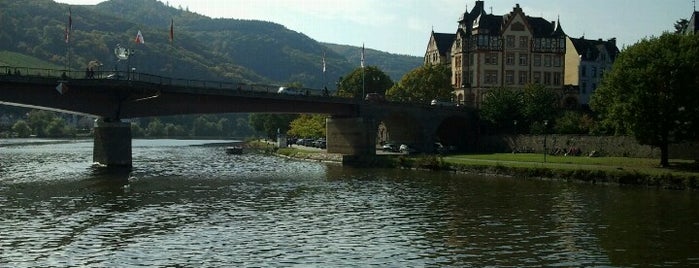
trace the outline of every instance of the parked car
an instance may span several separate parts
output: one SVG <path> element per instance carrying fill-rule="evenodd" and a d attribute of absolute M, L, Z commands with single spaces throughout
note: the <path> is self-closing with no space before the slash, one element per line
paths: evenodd
<path fill-rule="evenodd" d="M 365 100 L 371 102 L 383 102 L 385 101 L 385 97 L 382 95 L 378 93 L 369 93 L 365 96 Z"/>
<path fill-rule="evenodd" d="M 417 151 L 415 148 L 406 144 L 401 144 L 399 148 L 399 151 L 402 153 L 409 154 L 416 153 Z"/>
<path fill-rule="evenodd" d="M 321 138 L 313 142 L 313 146 L 317 148 L 324 149 L 326 148 L 326 144 L 327 144 L 325 139 Z"/>
<path fill-rule="evenodd" d="M 384 143 L 386 144 L 382 145 L 382 151 L 387 152 L 397 152 L 399 151 L 399 147 L 394 144 L 390 143 Z"/>

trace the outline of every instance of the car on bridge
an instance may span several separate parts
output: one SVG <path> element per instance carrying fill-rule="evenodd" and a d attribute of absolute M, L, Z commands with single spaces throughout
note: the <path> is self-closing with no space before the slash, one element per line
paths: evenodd
<path fill-rule="evenodd" d="M 304 91 L 300 89 L 292 87 L 280 87 L 277 93 L 279 94 L 294 95 L 306 95 L 306 91 Z"/>
<path fill-rule="evenodd" d="M 455 107 L 458 105 L 454 102 L 450 101 L 444 101 L 436 99 L 433 99 L 430 103 L 430 105 L 434 106 L 451 107 Z"/>

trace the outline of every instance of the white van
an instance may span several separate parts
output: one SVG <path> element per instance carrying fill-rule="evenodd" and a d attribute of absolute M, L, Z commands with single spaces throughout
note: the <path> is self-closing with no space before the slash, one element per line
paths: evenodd
<path fill-rule="evenodd" d="M 291 87 L 280 87 L 277 93 L 279 94 L 296 95 L 304 95 L 304 92 L 301 90 L 297 88 Z"/>

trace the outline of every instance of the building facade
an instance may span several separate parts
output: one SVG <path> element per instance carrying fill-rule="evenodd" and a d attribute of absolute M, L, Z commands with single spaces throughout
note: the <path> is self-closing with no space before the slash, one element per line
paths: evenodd
<path fill-rule="evenodd" d="M 528 83 L 537 83 L 556 90 L 562 90 L 565 70 L 564 59 L 566 48 L 566 35 L 559 23 L 538 17 L 527 16 L 518 3 L 509 14 L 495 15 L 486 13 L 483 1 L 478 1 L 471 11 L 466 10 L 459 20 L 459 25 L 450 48 L 451 59 L 449 63 L 452 71 L 452 85 L 454 89 L 455 99 L 461 104 L 479 108 L 488 91 L 498 88 L 523 89 Z"/>
<path fill-rule="evenodd" d="M 601 39 L 595 40 L 590 40 L 582 38 L 573 38 L 567 37 L 566 44 L 567 49 L 565 59 L 566 70 L 564 83 L 574 89 L 577 89 L 578 103 L 583 106 L 588 106 L 592 95 L 601 82 L 605 71 L 611 69 L 614 61 L 619 53 L 616 43 L 616 39 L 614 38 L 605 41 Z"/>

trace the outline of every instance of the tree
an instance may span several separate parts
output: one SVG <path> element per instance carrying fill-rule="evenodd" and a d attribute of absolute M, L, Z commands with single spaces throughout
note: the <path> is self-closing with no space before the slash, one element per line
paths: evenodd
<path fill-rule="evenodd" d="M 686 19 L 681 19 L 674 23 L 675 33 L 678 34 L 682 34 L 687 29 L 689 25 L 689 21 Z"/>
<path fill-rule="evenodd" d="M 31 134 L 31 128 L 27 122 L 23 120 L 18 120 L 12 127 L 12 131 L 16 133 L 18 137 L 22 138 L 26 138 L 30 136 Z"/>
<path fill-rule="evenodd" d="M 363 68 L 357 68 L 345 77 L 341 77 L 338 82 L 338 87 L 337 96 L 349 97 L 357 99 L 361 99 L 368 93 L 377 93 L 382 95 L 386 94 L 386 92 L 393 84 L 393 82 L 388 75 L 383 72 L 376 66 L 370 66 Z"/>
<path fill-rule="evenodd" d="M 558 109 L 559 96 L 551 89 L 539 84 L 529 84 L 524 90 L 523 101 L 524 99 L 523 114 L 527 119 L 531 123 L 547 120 L 552 123 L 551 119 L 555 118 L 559 110 Z"/>
<path fill-rule="evenodd" d="M 298 115 L 282 114 L 251 114 L 249 121 L 252 128 L 259 132 L 261 132 L 265 134 L 267 138 L 274 139 L 278 133 L 287 133 L 290 127 L 290 122 L 299 116 Z"/>
<path fill-rule="evenodd" d="M 290 128 L 287 134 L 290 136 L 300 137 L 304 138 L 311 137 L 326 137 L 326 115 L 312 115 L 304 114 L 294 120 L 290 124 Z"/>
<path fill-rule="evenodd" d="M 601 85 L 592 97 L 591 108 L 599 114 L 606 123 L 615 129 L 631 133 L 639 143 L 658 147 L 661 152 L 660 166 L 669 167 L 668 144 L 691 140 L 696 140 L 699 126 L 699 67 L 699 35 L 679 35 L 667 33 L 660 36 L 642 40 L 623 51 L 616 60 L 611 70 L 607 72 Z"/>
<path fill-rule="evenodd" d="M 388 99 L 394 101 L 404 102 L 423 103 L 428 104 L 432 99 L 449 100 L 453 100 L 453 89 L 451 86 L 451 73 L 448 67 L 443 65 L 428 65 L 419 67 L 411 71 L 404 76 L 399 83 L 390 88 L 386 94 Z"/>
<path fill-rule="evenodd" d="M 514 132 L 514 122 L 523 123 L 524 118 L 522 114 L 524 107 L 523 95 L 521 91 L 514 90 L 503 88 L 499 88 L 488 92 L 481 106 L 480 115 L 482 119 L 493 124 L 499 129 L 505 129 L 512 126 Z"/>

